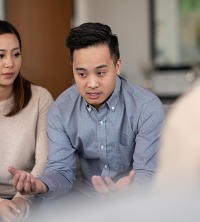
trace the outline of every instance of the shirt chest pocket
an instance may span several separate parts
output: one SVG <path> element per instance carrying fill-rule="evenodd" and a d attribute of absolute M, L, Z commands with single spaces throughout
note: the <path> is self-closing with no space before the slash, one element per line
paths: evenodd
<path fill-rule="evenodd" d="M 133 156 L 135 145 L 135 139 L 134 135 L 129 136 L 125 134 L 120 134 L 122 135 L 119 135 L 117 142 L 113 143 L 112 153 L 111 157 L 112 156 L 110 160 L 111 160 L 111 164 L 115 170 L 116 170 L 119 172 L 123 172 L 128 170 L 132 167 L 133 161 Z"/>
<path fill-rule="evenodd" d="M 116 169 L 121 172 L 124 171 L 128 170 L 131 166 L 132 168 L 133 160 L 133 155 L 134 149 L 132 145 L 130 146 L 125 146 L 121 144 L 115 144 L 115 154 L 114 152 L 115 157 L 114 157 L 116 161 L 115 166 Z"/>

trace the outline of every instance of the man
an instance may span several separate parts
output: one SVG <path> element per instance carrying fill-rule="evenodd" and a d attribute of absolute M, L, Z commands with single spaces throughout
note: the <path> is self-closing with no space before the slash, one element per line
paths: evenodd
<path fill-rule="evenodd" d="M 48 127 L 47 131 L 49 140 L 49 151 L 48 164 L 44 175 L 38 178 L 34 178 L 31 174 L 10 167 L 9 172 L 14 175 L 13 184 L 20 193 L 25 194 L 39 194 L 45 198 L 53 198 L 68 193 L 75 185 L 77 155 L 79 160 L 82 179 L 77 189 L 87 195 L 94 193 L 106 195 L 117 193 L 122 193 L 136 190 L 136 188 L 147 184 L 152 178 L 156 170 L 156 166 L 157 152 L 159 148 L 160 131 L 164 117 L 164 112 L 163 107 L 159 99 L 152 93 L 145 89 L 129 82 L 120 76 L 121 63 L 118 40 L 117 36 L 113 34 L 109 26 L 99 23 L 85 23 L 77 27 L 71 29 L 66 40 L 66 45 L 70 51 L 70 57 L 73 68 L 74 77 L 76 84 L 65 91 L 59 96 L 49 111 L 48 118 Z"/>

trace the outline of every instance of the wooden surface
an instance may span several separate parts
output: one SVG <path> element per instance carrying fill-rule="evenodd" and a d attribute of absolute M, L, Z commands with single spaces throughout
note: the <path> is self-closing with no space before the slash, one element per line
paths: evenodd
<path fill-rule="evenodd" d="M 68 51 L 65 46 L 65 40 L 70 27 L 71 20 L 73 13 L 73 0 L 27 0 L 19 0 L 15 1 L 11 0 L 7 0 L 6 7 L 6 19 L 16 26 L 22 38 L 22 54 L 23 58 L 22 71 L 22 75 L 35 83 L 47 88 L 55 99 L 60 93 L 73 84 L 73 79 L 72 68 L 69 61 Z"/>

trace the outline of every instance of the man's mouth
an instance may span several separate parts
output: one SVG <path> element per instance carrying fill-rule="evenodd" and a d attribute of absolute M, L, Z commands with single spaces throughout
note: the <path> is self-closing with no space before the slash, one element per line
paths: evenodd
<path fill-rule="evenodd" d="M 90 99 L 97 99 L 100 95 L 100 93 L 94 92 L 96 93 L 92 92 L 94 93 L 87 93 Z"/>

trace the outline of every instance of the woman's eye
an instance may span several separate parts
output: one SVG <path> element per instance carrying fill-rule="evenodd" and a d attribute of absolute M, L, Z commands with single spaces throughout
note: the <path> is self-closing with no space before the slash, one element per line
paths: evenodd
<path fill-rule="evenodd" d="M 14 57 L 18 57 L 22 54 L 19 52 L 18 52 L 14 54 Z"/>
<path fill-rule="evenodd" d="M 3 58 L 4 56 L 4 54 L 0 54 L 0 58 Z"/>

